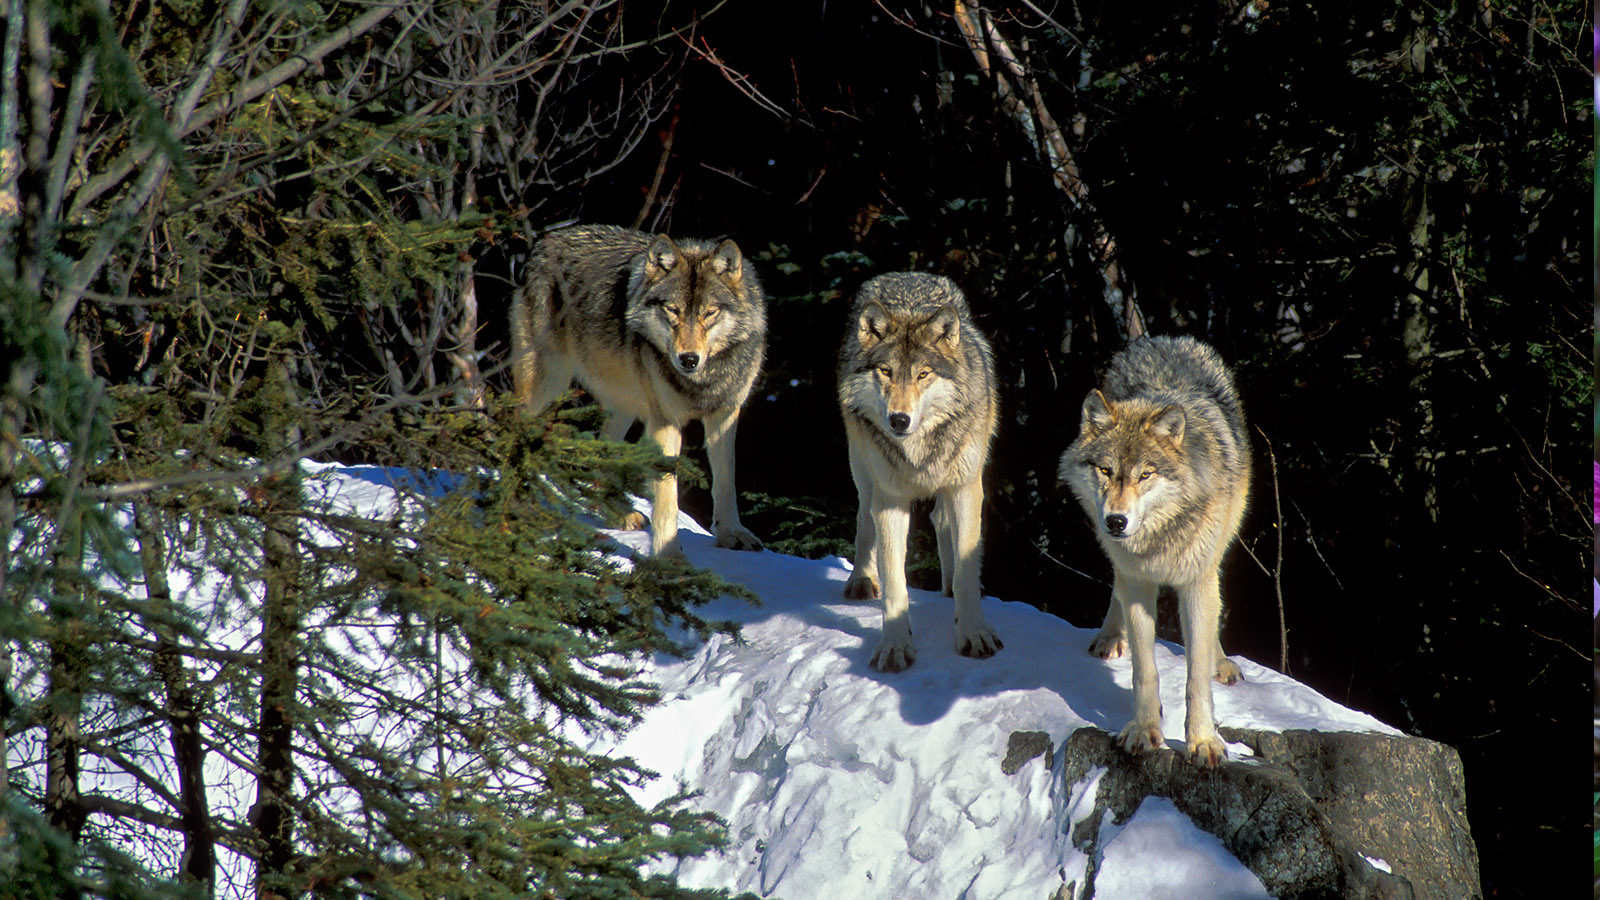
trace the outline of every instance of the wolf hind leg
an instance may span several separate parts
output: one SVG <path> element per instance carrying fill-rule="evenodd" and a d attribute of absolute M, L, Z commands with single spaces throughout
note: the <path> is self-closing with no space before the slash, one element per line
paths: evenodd
<path fill-rule="evenodd" d="M 1128 652 L 1128 644 L 1126 630 L 1124 625 L 1121 605 L 1113 594 L 1101 628 L 1088 647 L 1088 652 L 1096 657 L 1107 660 L 1119 658 Z"/>
<path fill-rule="evenodd" d="M 939 496 L 935 510 L 943 507 L 944 515 L 935 517 L 945 519 L 951 533 L 940 542 L 948 544 L 954 570 L 954 641 L 957 653 L 974 658 L 989 658 L 1004 647 L 1001 639 L 986 623 L 981 606 L 981 512 L 983 504 L 983 490 L 981 480 L 975 479 Z"/>
<path fill-rule="evenodd" d="M 548 275 L 535 275 L 514 295 L 510 317 L 512 344 L 512 372 L 516 396 L 522 409 L 529 414 L 537 414 L 545 409 L 570 387 L 575 374 L 575 366 L 559 348 L 559 338 L 553 332 L 551 308 L 553 304 L 552 287 Z"/>
<path fill-rule="evenodd" d="M 602 439 L 620 443 L 624 442 L 630 429 L 637 419 L 630 415 L 612 411 L 608 411 L 607 419 L 601 433 Z"/>
<path fill-rule="evenodd" d="M 940 569 L 942 594 L 947 597 L 954 597 L 955 552 L 952 545 L 955 526 L 947 503 L 941 493 L 935 500 L 931 517 L 935 532 Z"/>
<path fill-rule="evenodd" d="M 1213 652 L 1215 664 L 1214 680 L 1218 683 L 1226 685 L 1233 685 L 1243 680 L 1242 672 L 1239 666 L 1231 660 L 1221 646 L 1219 638 Z"/>
<path fill-rule="evenodd" d="M 1188 759 L 1204 768 L 1215 768 L 1226 760 L 1225 746 L 1216 733 L 1213 710 L 1212 681 L 1218 670 L 1220 599 L 1218 572 L 1214 569 L 1197 582 L 1177 588 L 1186 655 L 1186 684 L 1185 737 Z"/>
<path fill-rule="evenodd" d="M 1101 628 L 1089 645 L 1088 652 L 1096 657 L 1109 660 L 1119 658 L 1127 653 L 1128 647 L 1127 637 L 1120 606 L 1113 596 Z M 1216 663 L 1214 681 L 1226 685 L 1233 685 L 1243 680 L 1242 671 L 1227 655 L 1218 642 L 1213 654 Z"/>
<path fill-rule="evenodd" d="M 735 480 L 735 440 L 739 409 L 734 407 L 706 416 L 703 420 L 712 479 L 713 511 L 713 531 L 715 546 L 743 550 L 762 550 L 762 542 L 742 524 L 739 513 Z"/>
<path fill-rule="evenodd" d="M 1113 592 L 1119 605 L 1129 645 L 1133 673 L 1134 710 L 1132 719 L 1119 735 L 1118 743 L 1126 751 L 1135 754 L 1164 747 L 1158 676 L 1154 661 L 1154 618 L 1158 587 L 1155 583 L 1135 579 L 1118 570 L 1115 575 Z"/>
<path fill-rule="evenodd" d="M 873 492 L 870 474 L 862 471 L 852 452 L 851 457 L 851 472 L 858 491 L 858 507 L 856 545 L 852 573 L 843 590 L 843 597 L 852 600 L 866 600 L 875 599 L 879 596 L 877 534 L 872 512 Z"/>
<path fill-rule="evenodd" d="M 609 411 L 601 433 L 602 439 L 618 443 L 625 442 L 628 431 L 637 420 L 631 415 L 613 411 Z M 622 518 L 621 527 L 625 530 L 636 531 L 646 529 L 648 521 L 643 514 L 636 510 L 625 514 Z"/>

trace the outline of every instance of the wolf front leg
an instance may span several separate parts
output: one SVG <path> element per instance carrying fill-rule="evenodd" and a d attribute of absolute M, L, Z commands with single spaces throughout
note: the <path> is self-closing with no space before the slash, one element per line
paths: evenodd
<path fill-rule="evenodd" d="M 1003 647 L 1002 641 L 986 623 L 981 607 L 981 515 L 983 496 L 982 480 L 975 479 L 940 495 L 936 507 L 943 507 L 941 516 L 950 534 L 940 538 L 941 547 L 945 547 L 954 574 L 944 576 L 954 592 L 954 638 L 956 650 L 963 655 L 978 658 L 990 657 Z"/>
<path fill-rule="evenodd" d="M 652 501 L 652 511 L 650 527 L 653 556 L 682 560 L 686 559 L 678 536 L 678 486 L 675 471 L 676 462 L 681 452 L 682 437 L 680 428 L 675 424 L 653 421 L 648 424 L 649 435 L 660 447 L 664 455 L 673 462 L 674 468 L 656 479 Z"/>
<path fill-rule="evenodd" d="M 1157 584 L 1130 576 L 1119 567 L 1115 573 L 1113 591 L 1119 604 L 1127 634 L 1131 657 L 1134 710 L 1132 719 L 1119 735 L 1119 745 L 1132 754 L 1164 747 L 1158 676 L 1154 661 L 1154 618 L 1158 589 Z"/>
<path fill-rule="evenodd" d="M 735 480 L 735 440 L 739 409 L 734 407 L 705 417 L 704 422 L 712 482 L 713 508 L 713 532 L 716 546 L 744 550 L 761 550 L 762 542 L 741 524 Z"/>
<path fill-rule="evenodd" d="M 1215 768 L 1226 760 L 1225 747 L 1215 729 L 1211 680 L 1217 671 L 1218 642 L 1216 637 L 1220 613 L 1219 574 L 1213 567 L 1208 575 L 1195 583 L 1178 587 L 1180 615 L 1187 659 L 1185 737 L 1189 760 L 1204 768 Z"/>
<path fill-rule="evenodd" d="M 909 519 L 909 503 L 906 498 L 889 496 L 879 489 L 873 493 L 871 511 L 878 542 L 878 572 L 883 604 L 882 637 L 871 658 L 870 665 L 876 670 L 884 672 L 898 672 L 913 664 L 917 655 L 912 641 L 912 629 L 909 612 L 909 599 L 905 576 L 905 556 Z"/>
<path fill-rule="evenodd" d="M 851 474 L 858 491 L 857 531 L 852 573 L 843 590 L 843 597 L 852 600 L 868 600 L 879 598 L 877 534 L 872 512 L 872 483 L 869 475 L 858 461 L 853 451 L 850 455 Z"/>

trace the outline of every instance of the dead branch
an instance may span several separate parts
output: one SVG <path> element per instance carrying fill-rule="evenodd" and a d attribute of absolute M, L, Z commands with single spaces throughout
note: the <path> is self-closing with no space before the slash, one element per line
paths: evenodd
<path fill-rule="evenodd" d="M 1120 264 L 1116 241 L 1093 210 L 1087 186 L 1065 133 L 1050 113 L 1037 79 L 998 28 L 991 16 L 982 8 L 970 9 L 963 0 L 953 0 L 954 18 L 983 74 L 992 79 L 1003 109 L 1018 123 L 1050 168 L 1053 182 L 1071 205 L 1087 215 L 1091 226 L 1091 245 L 1104 283 L 1103 298 L 1122 328 L 1125 339 L 1131 340 L 1145 333 L 1144 320 Z M 1073 249 L 1071 236 L 1063 238 L 1068 253 Z"/>

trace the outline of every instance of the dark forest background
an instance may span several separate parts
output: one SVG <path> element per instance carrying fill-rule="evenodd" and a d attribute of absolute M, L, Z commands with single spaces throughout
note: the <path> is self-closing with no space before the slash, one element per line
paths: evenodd
<path fill-rule="evenodd" d="M 850 294 L 871 275 L 904 268 L 940 273 L 962 286 L 1000 361 L 1004 414 L 986 482 L 984 590 L 1095 627 L 1109 599 L 1109 567 L 1055 470 L 1098 371 L 1134 331 L 1203 337 L 1235 364 L 1255 442 L 1254 502 L 1225 574 L 1225 646 L 1408 731 L 1460 749 L 1487 894 L 1534 897 L 1532 872 L 1561 870 L 1586 827 L 1565 771 L 1581 700 L 1581 564 L 1591 553 L 1578 478 L 1583 423 L 1592 417 L 1590 318 L 1583 315 L 1593 164 L 1587 10 L 1574 3 L 1033 3 L 1011 5 L 727 2 L 711 8 L 573 3 L 227 6 L 139 3 L 120 9 L 9 2 L 6 178 L 8 438 L 99 439 L 97 503 L 182 494 L 177 453 L 201 453 L 241 485 L 272 484 L 289 458 L 456 468 L 473 459 L 451 435 L 493 418 L 508 391 L 506 309 L 531 239 L 567 221 L 603 222 L 691 237 L 734 237 L 769 294 L 769 360 L 740 424 L 738 470 L 747 526 L 782 553 L 850 555 L 855 505 L 832 374 Z M 29 510 L 62 523 L 74 496 L 28 488 L 26 460 L 5 467 L 7 529 Z M 925 524 L 914 583 L 937 579 Z M 82 484 L 80 468 L 36 462 L 65 485 Z M 708 521 L 709 494 L 695 488 L 684 509 Z M 51 405 L 104 413 L 59 419 Z M 185 507 L 160 503 L 180 532 Z"/>

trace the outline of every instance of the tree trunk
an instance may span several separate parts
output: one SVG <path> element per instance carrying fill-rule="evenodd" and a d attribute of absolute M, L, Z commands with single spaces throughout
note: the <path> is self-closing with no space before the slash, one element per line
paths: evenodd
<path fill-rule="evenodd" d="M 164 685 L 174 762 L 178 781 L 179 814 L 185 841 L 179 876 L 185 881 L 198 885 L 206 897 L 214 894 L 216 853 L 204 777 L 204 750 L 200 737 L 200 713 L 174 636 L 160 615 L 171 608 L 171 592 L 167 577 L 167 556 L 159 515 L 147 503 L 136 503 L 134 513 L 147 596 L 155 616 L 150 617 L 158 638 L 153 667 Z"/>
<path fill-rule="evenodd" d="M 285 882 L 294 857 L 294 814 L 291 800 L 295 777 L 293 742 L 298 681 L 297 666 L 301 576 L 297 531 L 301 496 L 297 461 L 276 474 L 266 476 L 257 495 L 261 503 L 264 594 L 262 613 L 261 664 L 257 797 L 250 817 L 260 842 L 256 883 L 257 900 L 287 896 Z M 291 361 L 283 354 L 273 354 L 264 390 L 268 393 L 265 406 L 273 420 L 265 424 L 263 444 L 264 458 L 278 459 L 301 442 L 299 428 L 292 420 L 294 412 Z"/>
<path fill-rule="evenodd" d="M 85 663 L 81 573 L 82 553 L 81 518 L 65 505 L 58 523 L 57 548 L 51 559 L 53 564 L 50 616 L 53 626 L 50 642 L 49 683 L 46 708 L 46 782 L 44 804 L 50 824 L 77 842 L 88 817 L 80 796 L 80 754 Z"/>
<path fill-rule="evenodd" d="M 1138 307 L 1133 287 L 1121 265 L 1117 242 L 1092 206 L 1088 184 L 1081 174 L 1074 149 L 1047 106 L 1035 74 L 981 7 L 970 7 L 962 0 L 953 0 L 953 16 L 981 71 L 994 81 L 996 94 L 1005 110 L 1018 123 L 1052 173 L 1053 182 L 1069 206 L 1087 217 L 1090 228 L 1090 245 L 1103 282 L 1102 298 L 1118 326 L 1124 341 L 1136 339 L 1145 333 L 1144 318 Z M 1074 229 L 1069 228 L 1063 238 L 1063 248 L 1070 257 L 1078 241 Z"/>

